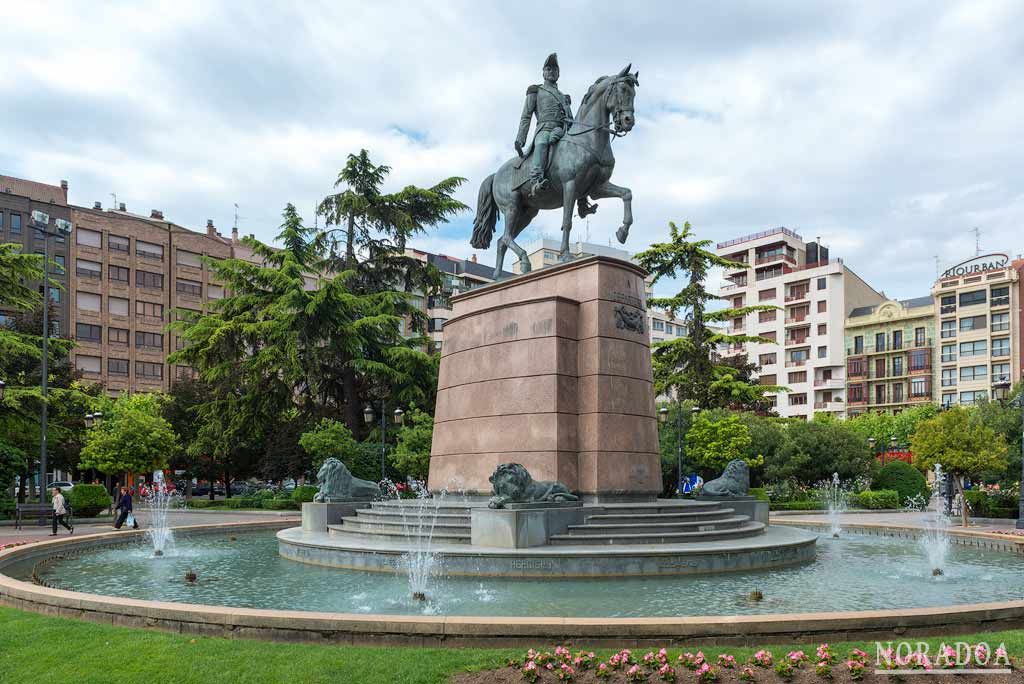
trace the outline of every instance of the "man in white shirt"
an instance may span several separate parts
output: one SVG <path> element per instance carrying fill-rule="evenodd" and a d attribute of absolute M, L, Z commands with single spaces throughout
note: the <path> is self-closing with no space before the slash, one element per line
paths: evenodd
<path fill-rule="evenodd" d="M 54 487 L 52 491 L 53 516 L 52 521 L 52 534 L 49 536 L 57 536 L 57 530 L 58 522 L 69 531 L 72 535 L 75 528 L 66 521 L 68 511 L 65 500 L 61 491 L 58 487 Z"/>

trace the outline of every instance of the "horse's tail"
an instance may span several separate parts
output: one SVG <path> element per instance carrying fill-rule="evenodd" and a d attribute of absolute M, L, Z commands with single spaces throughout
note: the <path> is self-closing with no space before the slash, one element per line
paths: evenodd
<path fill-rule="evenodd" d="M 492 194 L 494 174 L 490 174 L 481 184 L 478 195 L 478 201 L 471 243 L 474 248 L 481 249 L 489 248 L 495 229 L 498 216 L 498 208 Z"/>

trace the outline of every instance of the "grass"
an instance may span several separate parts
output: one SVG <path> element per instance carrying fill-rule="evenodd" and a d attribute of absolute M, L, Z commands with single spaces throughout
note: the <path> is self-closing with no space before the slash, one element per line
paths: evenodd
<path fill-rule="evenodd" d="M 521 658 L 526 649 L 462 649 L 387 647 L 359 647 L 280 643 L 187 636 L 93 624 L 38 615 L 0 606 L 0 679 L 5 682 L 46 680 L 73 681 L 77 684 L 105 684 L 109 682 L 151 684 L 167 681 L 183 684 L 206 682 L 229 684 L 236 682 L 382 684 L 441 684 L 457 672 L 503 667 L 509 657 Z M 1004 642 L 1010 654 L 1018 658 L 1024 651 L 1024 630 L 965 636 L 923 639 L 933 651 L 941 642 L 986 641 L 992 649 Z M 743 660 L 757 649 L 733 647 L 704 647 L 709 660 L 726 651 Z M 860 647 L 874 657 L 874 643 L 832 644 L 834 652 L 842 656 L 852 647 Z M 816 644 L 769 646 L 778 653 L 800 647 L 812 654 Z M 538 648 L 553 649 L 554 644 L 537 644 Z M 701 644 L 687 644 L 687 650 L 697 650 Z M 671 649 L 673 656 L 683 649 Z"/>

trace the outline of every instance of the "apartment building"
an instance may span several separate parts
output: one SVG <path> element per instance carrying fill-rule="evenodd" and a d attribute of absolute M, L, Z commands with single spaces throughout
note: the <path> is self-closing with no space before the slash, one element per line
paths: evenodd
<path fill-rule="evenodd" d="M 733 309 L 755 304 L 776 306 L 776 310 L 757 312 L 732 320 L 726 332 L 763 337 L 768 341 L 734 345 L 721 351 L 727 355 L 745 353 L 750 361 L 759 364 L 759 380 L 766 385 L 781 385 L 790 390 L 774 396 L 775 409 L 781 416 L 808 419 L 816 412 L 827 412 L 842 417 L 846 415 L 846 369 L 844 323 L 853 310 L 882 303 L 885 299 L 838 259 L 830 258 L 828 250 L 817 241 L 805 242 L 800 235 L 783 227 L 731 239 L 717 245 L 717 254 L 740 264 L 725 271 L 726 282 L 718 293 Z"/>
<path fill-rule="evenodd" d="M 933 297 L 926 296 L 908 300 L 885 302 L 853 309 L 845 323 L 847 417 L 852 417 L 870 410 L 896 414 L 910 406 L 935 401 L 935 346 L 936 314 Z"/>
<path fill-rule="evenodd" d="M 44 253 L 43 235 L 32 226 L 32 212 L 39 211 L 49 216 L 49 232 L 56 232 L 55 221 L 59 219 L 71 221 L 71 210 L 67 204 L 68 182 L 62 180 L 58 186 L 0 175 L 0 243 L 13 243 L 20 244 L 24 253 Z M 50 335 L 56 337 L 66 335 L 68 330 L 70 282 L 67 270 L 69 247 L 67 239 L 63 237 L 45 237 L 49 242 L 49 252 L 52 263 L 48 268 L 48 277 L 57 284 L 49 287 L 50 313 Z M 0 325 L 6 324 L 13 312 L 0 310 Z M 32 283 L 42 293 L 42 282 Z"/>
<path fill-rule="evenodd" d="M 670 340 L 688 334 L 685 320 L 672 317 L 665 311 L 647 306 L 647 327 L 649 336 L 652 343 Z M 543 238 L 525 245 L 524 249 L 527 253 L 531 266 L 534 270 L 557 264 L 561 246 L 561 241 Z M 632 254 L 626 250 L 594 243 L 578 241 L 570 244 L 570 254 L 575 258 L 597 255 L 629 261 L 633 261 Z M 650 277 L 646 283 L 646 296 L 648 300 L 653 294 Z M 517 261 L 513 267 L 514 272 L 519 273 L 519 265 Z"/>
<path fill-rule="evenodd" d="M 971 259 L 946 270 L 933 286 L 932 291 L 936 305 L 936 325 L 939 335 L 939 361 L 937 373 L 943 405 L 971 405 L 983 398 L 999 398 L 1005 395 L 1004 385 L 1017 383 L 1022 377 L 1022 352 L 1020 340 L 1022 326 L 1021 303 L 1021 271 L 1024 261 L 1011 262 L 1007 254 L 990 254 Z"/>

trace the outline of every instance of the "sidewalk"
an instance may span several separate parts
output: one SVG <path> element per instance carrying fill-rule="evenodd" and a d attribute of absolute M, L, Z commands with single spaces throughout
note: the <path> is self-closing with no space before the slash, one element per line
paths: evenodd
<path fill-rule="evenodd" d="M 925 528 L 933 513 L 929 512 L 901 512 L 863 512 L 844 514 L 840 516 L 840 523 L 854 525 L 860 524 L 897 526 L 911 528 Z M 798 524 L 802 522 L 811 523 L 826 524 L 830 522 L 828 515 L 822 512 L 810 511 L 804 514 L 789 512 L 785 515 L 770 514 L 770 521 L 782 524 Z M 996 532 L 1015 529 L 1016 520 L 1012 519 L 1001 520 L 984 518 L 972 519 L 967 529 L 988 532 Z M 963 529 L 959 517 L 952 517 L 948 529 Z"/>
<path fill-rule="evenodd" d="M 171 527 L 176 526 L 226 522 L 250 522 L 262 520 L 293 520 L 299 525 L 300 518 L 297 511 L 228 511 L 182 510 L 169 513 L 168 517 Z M 0 525 L 0 545 L 49 539 L 51 528 L 49 520 L 45 526 L 39 526 L 33 519 L 25 522 L 22 529 L 18 530 L 12 525 Z M 104 518 L 84 520 L 75 523 L 75 535 L 113 531 L 113 516 Z M 146 528 L 148 516 L 146 509 L 141 509 L 135 512 L 140 528 Z M 66 536 L 70 533 L 62 527 L 58 526 L 58 535 Z"/>

